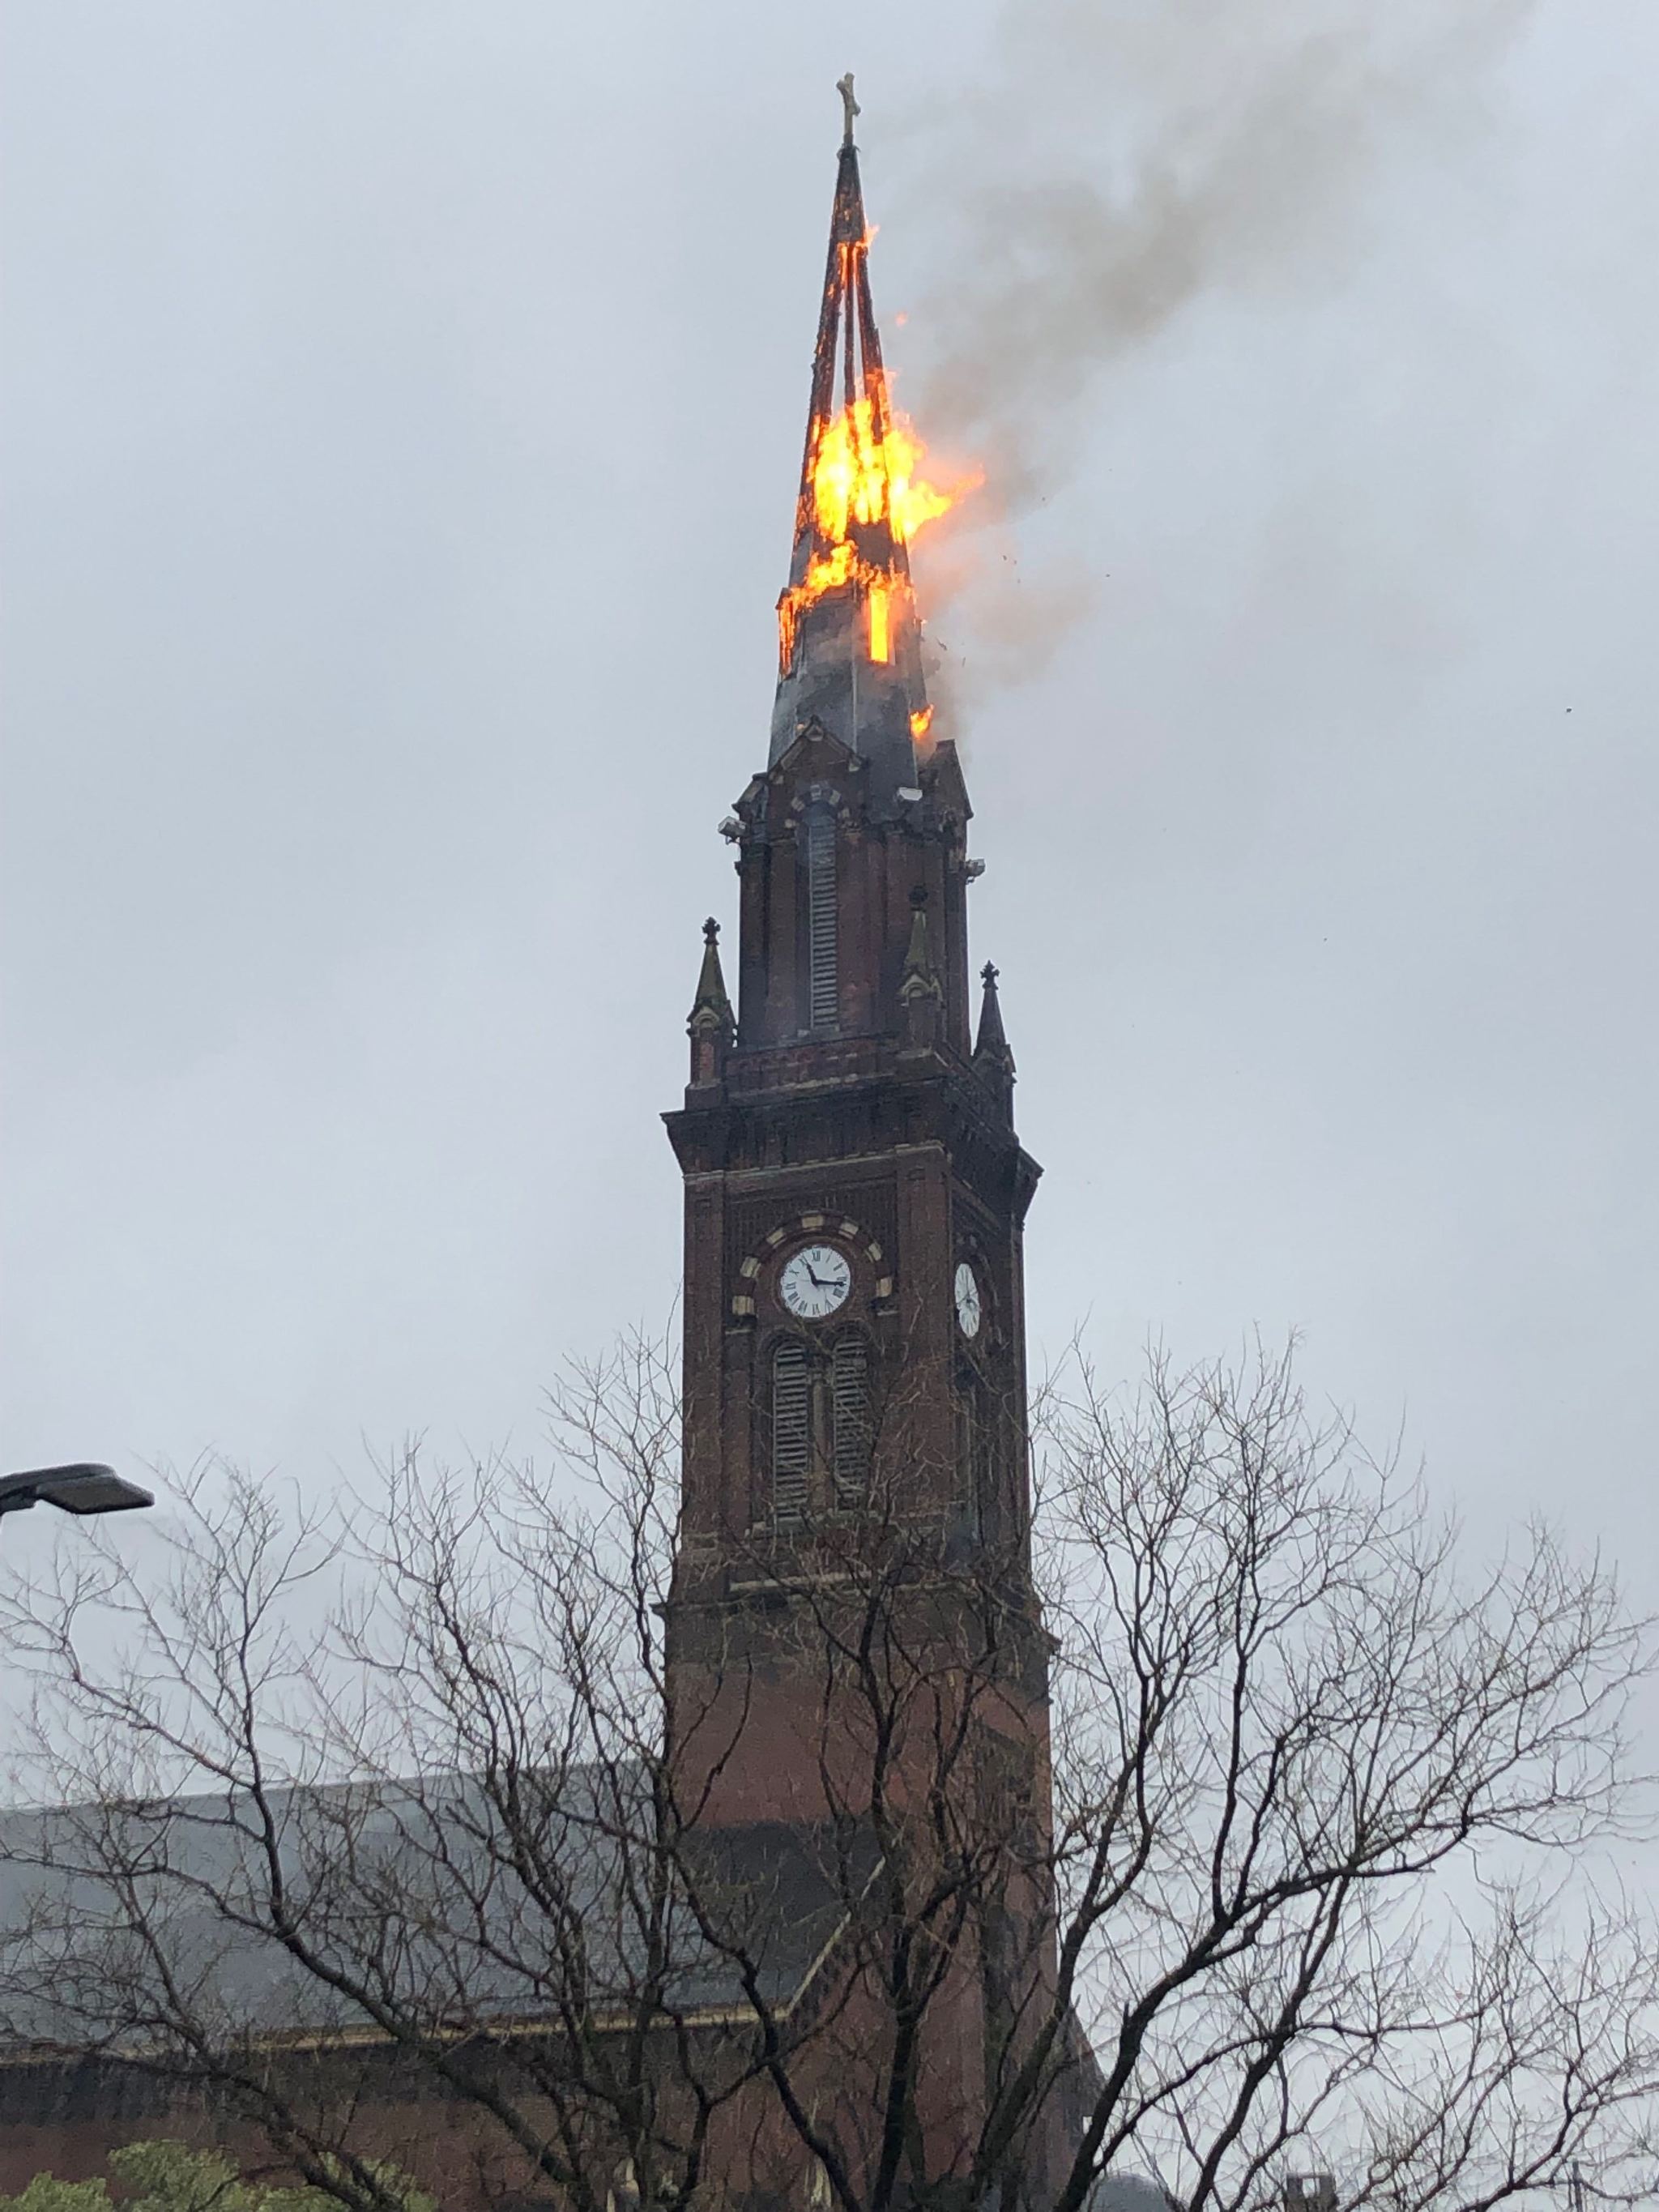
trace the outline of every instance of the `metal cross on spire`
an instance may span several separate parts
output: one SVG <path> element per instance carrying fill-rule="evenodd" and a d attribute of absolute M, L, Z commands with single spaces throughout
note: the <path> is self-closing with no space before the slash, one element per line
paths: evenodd
<path fill-rule="evenodd" d="M 836 88 L 842 98 L 844 108 L 844 126 L 843 146 L 851 147 L 854 142 L 854 131 L 855 118 L 862 112 L 854 97 L 853 72 L 848 71 L 837 82 Z"/>

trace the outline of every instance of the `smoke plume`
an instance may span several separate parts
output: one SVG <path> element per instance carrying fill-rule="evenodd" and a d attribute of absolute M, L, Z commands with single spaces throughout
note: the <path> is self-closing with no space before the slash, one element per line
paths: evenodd
<path fill-rule="evenodd" d="M 1008 0 L 996 28 L 984 88 L 938 124 L 925 160 L 925 189 L 953 228 L 945 279 L 915 315 L 916 337 L 928 350 L 906 396 L 933 441 L 984 460 L 988 492 L 963 517 L 994 524 L 1057 490 L 1074 465 L 1106 374 L 1206 294 L 1261 294 L 1334 283 L 1365 246 L 1367 204 L 1391 162 L 1441 161 L 1483 126 L 1487 92 L 1507 49 L 1530 15 L 1533 0 Z M 929 600 L 965 592 L 976 602 L 1003 561 L 983 550 L 977 562 L 960 542 L 953 563 L 930 549 Z M 1018 610 L 1005 605 L 1000 617 L 1010 674 L 1027 673 L 1044 640 L 1019 651 Z"/>

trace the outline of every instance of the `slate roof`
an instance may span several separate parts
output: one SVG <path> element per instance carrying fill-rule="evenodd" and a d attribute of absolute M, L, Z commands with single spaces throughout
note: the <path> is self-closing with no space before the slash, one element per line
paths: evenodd
<path fill-rule="evenodd" d="M 574 1995 L 585 2016 L 604 2021 L 639 2005 L 657 1939 L 661 2004 L 684 2016 L 743 2003 L 734 1954 L 749 1962 L 766 2002 L 781 2005 L 799 1991 L 875 1865 L 868 1836 L 764 1822 L 698 1836 L 681 1893 L 658 1905 L 642 1775 L 577 1767 L 550 1788 L 531 1783 L 511 1821 L 474 1777 L 453 1772 L 417 1781 L 282 1790 L 268 1798 L 269 1822 L 246 1795 L 185 1796 L 115 1809 L 91 1806 L 0 1814 L 0 2045 L 132 2050 L 167 2035 L 181 2014 L 200 2022 L 216 2040 L 374 2034 L 377 2002 L 434 2033 L 467 2033 L 546 2020 Z M 273 1896 L 278 1893 L 313 1971 L 271 1933 Z M 164 1971 L 177 1996 L 160 1996 Z"/>

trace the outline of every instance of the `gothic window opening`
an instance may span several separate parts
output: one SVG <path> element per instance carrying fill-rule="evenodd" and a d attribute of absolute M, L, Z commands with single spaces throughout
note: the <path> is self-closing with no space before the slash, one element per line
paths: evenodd
<path fill-rule="evenodd" d="M 771 1423 L 772 1497 L 774 1522 L 780 1527 L 799 1527 L 807 1516 L 810 1458 L 811 1395 L 805 1346 L 797 1339 L 784 1339 L 775 1346 L 772 1357 Z"/>
<path fill-rule="evenodd" d="M 973 1365 L 963 1360 L 957 1367 L 956 1376 L 957 1457 L 961 1503 L 976 1536 L 989 1540 L 1004 1526 L 1000 1488 L 1004 1429 L 1000 1401 L 988 1379 Z"/>
<path fill-rule="evenodd" d="M 834 817 L 825 806 L 815 806 L 806 819 L 806 841 L 810 1026 L 814 1030 L 834 1030 L 838 1020 L 836 828 Z"/>
<path fill-rule="evenodd" d="M 842 1508 L 862 1504 L 868 1495 L 871 1445 L 868 1347 L 861 1336 L 848 1334 L 836 1340 L 831 1360 L 831 1405 L 833 1425 L 833 1469 L 837 1504 Z"/>

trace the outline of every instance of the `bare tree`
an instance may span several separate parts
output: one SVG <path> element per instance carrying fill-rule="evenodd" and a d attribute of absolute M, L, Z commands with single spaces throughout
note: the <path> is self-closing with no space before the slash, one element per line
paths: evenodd
<path fill-rule="evenodd" d="M 35 1679 L 27 1784 L 52 1813 L 9 1816 L 0 2021 L 15 2043 L 149 2078 L 258 2131 L 299 2178 L 359 2212 L 390 2212 L 384 2157 L 475 2191 L 597 2211 L 786 2197 L 854 2212 L 1005 2203 L 1077 2212 L 1105 2172 L 1157 2172 L 1185 2205 L 1236 2212 L 1275 2202 L 1288 2166 L 1334 2165 L 1343 2204 L 1480 2212 L 1593 2162 L 1608 2195 L 1648 2187 L 1659 2068 L 1659 1941 L 1595 1870 L 1635 1815 L 1623 1729 L 1648 1648 L 1599 1562 L 1576 1563 L 1540 1528 L 1473 1583 L 1419 1491 L 1307 1411 L 1285 1359 L 1180 1376 L 1158 1360 L 1139 1397 L 1119 1402 L 1082 1371 L 1044 1406 L 1038 1625 L 1022 1535 L 962 1541 L 905 1512 L 902 1485 L 878 1473 L 854 1512 L 747 1538 L 754 1589 L 779 1593 L 762 1642 L 729 1637 L 694 1668 L 673 1656 L 678 1418 L 667 1352 L 639 1340 L 554 1395 L 557 1489 L 530 1468 L 392 1469 L 380 1492 L 307 1518 L 220 1469 L 191 1484 L 162 1562 L 82 1542 L 5 1592 L 0 1632 Z M 720 1799 L 781 1674 L 811 1744 L 813 1814 L 787 1825 L 734 1821 Z M 410 2137 L 416 2108 L 440 2116 L 423 2149 Z"/>

